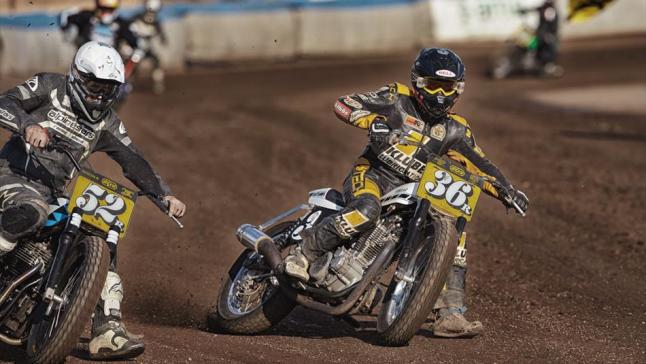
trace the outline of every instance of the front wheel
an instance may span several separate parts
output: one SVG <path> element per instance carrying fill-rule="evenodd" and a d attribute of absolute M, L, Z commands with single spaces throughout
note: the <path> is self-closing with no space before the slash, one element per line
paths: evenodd
<path fill-rule="evenodd" d="M 229 271 L 228 278 L 220 290 L 216 305 L 208 315 L 207 320 L 207 326 L 209 330 L 214 331 L 220 330 L 232 334 L 243 334 L 247 335 L 259 333 L 266 330 L 279 323 L 295 307 L 295 303 L 284 294 L 277 285 L 272 284 L 273 277 L 259 254 L 250 250 L 245 250 L 239 257 Z M 268 231 L 268 235 L 275 239 L 286 231 L 294 222 L 287 222 L 278 225 Z"/>
<path fill-rule="evenodd" d="M 42 314 L 42 321 L 34 322 L 31 327 L 26 350 L 27 358 L 30 363 L 58 363 L 64 361 L 66 357 L 74 348 L 97 303 L 107 276 L 109 261 L 109 252 L 105 242 L 96 236 L 85 237 L 72 248 L 62 268 L 61 283 L 55 294 L 62 298 L 63 302 L 55 307 L 48 316 L 44 316 L 47 306 L 43 301 L 38 307 L 36 315 Z"/>
<path fill-rule="evenodd" d="M 428 316 L 440 294 L 446 280 L 450 266 L 456 253 L 458 242 L 454 221 L 446 218 L 433 219 L 433 231 L 417 258 L 413 272 L 414 282 L 393 279 L 385 296 L 378 319 L 377 328 L 385 344 L 389 346 L 398 346 L 407 345 Z"/>

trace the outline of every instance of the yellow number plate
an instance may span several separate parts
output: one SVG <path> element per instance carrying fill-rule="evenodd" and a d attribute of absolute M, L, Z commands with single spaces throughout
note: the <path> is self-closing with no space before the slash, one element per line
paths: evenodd
<path fill-rule="evenodd" d="M 479 179 L 460 166 L 440 158 L 436 158 L 428 163 L 419 184 L 417 195 L 422 198 L 426 198 L 430 200 L 433 208 L 443 213 L 456 217 L 464 217 L 468 222 L 473 215 L 481 190 L 478 184 Z"/>
<path fill-rule="evenodd" d="M 124 237 L 133 211 L 137 195 L 135 192 L 105 177 L 85 171 L 80 173 L 74 186 L 68 209 L 70 214 L 75 207 L 81 208 L 83 222 L 106 233 L 109 231 L 110 227 L 116 224 L 121 227 L 121 231 L 120 238 Z"/>

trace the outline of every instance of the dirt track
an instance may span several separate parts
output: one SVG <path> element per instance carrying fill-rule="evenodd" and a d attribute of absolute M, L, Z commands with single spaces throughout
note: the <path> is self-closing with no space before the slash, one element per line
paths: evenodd
<path fill-rule="evenodd" d="M 270 333 L 252 338 L 210 334 L 199 329 L 223 275 L 241 249 L 232 234 L 242 222 L 258 223 L 274 213 L 301 202 L 308 190 L 329 185 L 338 187 L 365 141 L 365 133 L 336 121 L 331 108 L 334 98 L 346 93 L 375 89 L 395 79 L 406 83 L 412 54 L 372 61 L 304 61 L 291 65 L 236 70 L 198 71 L 169 79 L 169 92 L 160 97 L 137 92 L 121 112 L 134 140 L 168 180 L 177 195 L 190 205 L 185 230 L 180 232 L 146 201 L 140 202 L 128 239 L 121 244 L 120 267 L 126 286 L 125 314 L 132 331 L 145 333 L 149 349 L 138 362 L 323 362 L 328 363 L 425 362 L 646 362 L 646 210 L 646 115 L 578 111 L 546 106 L 527 101 L 530 91 L 646 82 L 646 36 L 620 41 L 565 43 L 563 60 L 567 76 L 559 80 L 520 79 L 494 83 L 481 77 L 491 48 L 458 47 L 468 67 L 468 85 L 457 111 L 469 119 L 482 148 L 532 200 L 530 215 L 525 219 L 506 213 L 498 202 L 484 198 L 469 231 L 469 318 L 484 321 L 486 333 L 472 340 L 448 340 L 435 338 L 425 329 L 406 348 L 378 348 L 372 328 L 355 332 L 348 324 L 299 308 Z M 120 175 L 118 166 L 101 158 L 93 164 L 105 175 Z M 0 346 L 0 360 L 14 360 L 17 356 Z M 3 79 L 0 84 L 4 90 L 18 79 Z"/>

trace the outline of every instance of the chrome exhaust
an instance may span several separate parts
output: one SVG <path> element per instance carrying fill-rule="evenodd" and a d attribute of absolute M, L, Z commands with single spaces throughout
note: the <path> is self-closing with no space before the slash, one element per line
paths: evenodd
<path fill-rule="evenodd" d="M 236 233 L 236 235 L 241 244 L 247 248 L 255 251 L 263 256 L 265 260 L 274 271 L 281 272 L 282 261 L 282 257 L 279 250 L 271 238 L 255 226 L 248 224 L 244 224 L 239 227 Z"/>
<path fill-rule="evenodd" d="M 42 262 L 37 265 L 33 267 L 28 271 L 24 273 L 18 277 L 4 290 L 0 296 L 0 306 L 7 300 L 9 296 L 19 285 L 39 271 L 43 268 L 44 264 Z"/>
<path fill-rule="evenodd" d="M 0 333 L 0 342 L 13 346 L 20 346 L 23 344 L 23 340 L 11 338 L 5 335 Z"/>
<path fill-rule="evenodd" d="M 247 248 L 251 249 L 257 252 L 260 242 L 265 241 L 270 241 L 273 245 L 273 240 L 267 235 L 255 226 L 248 224 L 242 224 L 237 230 L 236 235 L 241 244 Z"/>

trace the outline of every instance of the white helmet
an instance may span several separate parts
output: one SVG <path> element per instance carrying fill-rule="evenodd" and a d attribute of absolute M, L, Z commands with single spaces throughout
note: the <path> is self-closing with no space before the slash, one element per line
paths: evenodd
<path fill-rule="evenodd" d="M 161 8 L 161 0 L 146 0 L 145 3 L 145 10 L 151 12 L 159 12 L 159 11 Z"/>
<path fill-rule="evenodd" d="M 116 50 L 107 44 L 95 41 L 90 41 L 78 49 L 70 70 L 68 81 L 68 86 L 73 106 L 83 112 L 90 122 L 94 123 L 99 121 L 109 110 L 116 98 L 120 86 L 124 81 L 124 63 Z"/>

